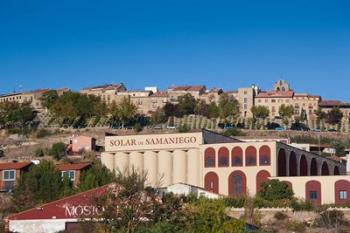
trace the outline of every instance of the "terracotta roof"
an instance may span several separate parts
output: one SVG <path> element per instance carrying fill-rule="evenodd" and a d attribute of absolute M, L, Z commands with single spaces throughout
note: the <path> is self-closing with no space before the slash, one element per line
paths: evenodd
<path fill-rule="evenodd" d="M 151 94 L 150 97 L 168 97 L 168 93 L 166 92 L 158 92 Z"/>
<path fill-rule="evenodd" d="M 346 107 L 350 107 L 350 103 L 346 103 L 336 100 L 324 100 L 320 102 L 319 105 L 320 106 L 324 106 L 322 107 L 328 106 L 337 107 L 341 107 L 345 106 Z"/>
<path fill-rule="evenodd" d="M 32 164 L 32 162 L 10 162 L 6 163 L 0 163 L 0 170 L 14 169 L 16 170 L 24 168 Z"/>
<path fill-rule="evenodd" d="M 108 84 L 96 86 L 84 88 L 81 90 L 115 90 L 113 89 L 117 90 L 123 87 L 123 84 L 121 83 L 117 84 Z"/>
<path fill-rule="evenodd" d="M 59 171 L 76 170 L 81 170 L 85 168 L 86 168 L 92 164 L 88 162 L 89 163 L 80 163 L 72 164 L 74 163 L 62 164 L 57 164 L 56 167 Z"/>
<path fill-rule="evenodd" d="M 294 96 L 299 97 L 307 97 L 311 98 L 309 97 L 316 98 L 321 98 L 321 96 L 317 95 L 310 95 L 306 93 L 295 93 Z"/>
<path fill-rule="evenodd" d="M 266 92 L 261 92 L 255 97 L 258 98 L 279 98 L 277 97 L 282 98 L 292 98 L 294 96 L 294 92 L 292 91 L 268 91 Z"/>
<path fill-rule="evenodd" d="M 206 87 L 202 85 L 198 85 L 196 86 L 174 86 L 169 88 L 170 90 L 175 91 L 201 91 L 206 89 Z"/>

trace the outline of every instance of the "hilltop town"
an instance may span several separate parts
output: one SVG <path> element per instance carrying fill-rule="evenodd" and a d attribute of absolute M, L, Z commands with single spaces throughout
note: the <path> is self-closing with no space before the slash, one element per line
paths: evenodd
<path fill-rule="evenodd" d="M 67 89 L 42 89 L 25 92 L 0 95 L 0 212 L 5 232 L 92 232 L 114 232 L 115 226 L 123 232 L 137 232 L 164 224 L 173 232 L 183 229 L 205 232 L 215 226 L 211 225 L 206 228 L 198 223 L 217 214 L 220 218 L 215 220 L 227 232 L 334 232 L 330 229 L 349 231 L 350 212 L 347 207 L 350 202 L 350 170 L 349 103 L 332 100 L 324 100 L 321 96 L 295 92 L 285 80 L 278 80 L 270 90 L 262 90 L 256 85 L 227 92 L 220 88 L 207 89 L 204 85 L 192 86 L 172 86 L 165 90 L 159 90 L 155 87 L 147 87 L 143 90 L 128 90 L 125 84 L 121 83 L 84 88 L 77 92 Z M 80 219 L 112 219 L 115 223 L 92 220 L 85 224 Z M 131 210 L 127 217 L 120 209 Z M 183 225 L 182 219 L 186 219 L 189 225 Z"/>

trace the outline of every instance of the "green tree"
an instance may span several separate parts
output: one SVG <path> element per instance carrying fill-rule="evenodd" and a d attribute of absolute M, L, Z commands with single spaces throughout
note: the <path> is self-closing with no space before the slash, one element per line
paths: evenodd
<path fill-rule="evenodd" d="M 152 113 L 152 117 L 151 118 L 152 124 L 161 124 L 166 122 L 167 121 L 167 117 L 163 108 L 159 108 L 159 106 L 156 111 Z"/>
<path fill-rule="evenodd" d="M 94 161 L 94 162 L 91 167 L 87 170 L 82 172 L 80 180 L 79 189 L 80 191 L 84 191 L 101 186 L 113 182 L 116 178 L 115 174 L 109 170 L 103 165 L 98 161 Z"/>
<path fill-rule="evenodd" d="M 216 103 L 215 102 L 211 102 L 208 106 L 208 117 L 212 119 L 219 117 L 219 109 Z"/>
<path fill-rule="evenodd" d="M 220 95 L 218 107 L 219 112 L 219 116 L 223 119 L 224 119 L 230 116 L 235 117 L 237 117 L 239 114 L 239 103 L 234 97 L 229 95 L 225 93 L 225 94 Z"/>
<path fill-rule="evenodd" d="M 282 104 L 279 108 L 279 114 L 281 118 L 282 116 L 283 122 L 286 125 L 288 125 L 290 118 L 293 116 L 294 112 L 294 107 L 292 105 L 288 105 Z"/>
<path fill-rule="evenodd" d="M 196 101 L 194 97 L 190 94 L 188 93 L 178 98 L 178 103 L 176 107 L 176 115 L 180 117 L 184 116 L 185 115 L 194 114 L 195 109 L 196 105 Z"/>
<path fill-rule="evenodd" d="M 273 179 L 266 182 L 262 183 L 260 189 L 257 195 L 264 199 L 270 201 L 276 200 L 291 199 L 293 198 L 294 194 L 291 188 L 285 183 L 275 179 Z"/>
<path fill-rule="evenodd" d="M 135 117 L 137 112 L 137 106 L 131 102 L 130 98 L 126 98 L 126 96 L 118 105 L 116 104 L 112 104 L 110 107 L 110 112 L 112 116 L 114 119 L 118 119 L 121 123 L 123 128 L 127 123 L 128 123 L 133 120 L 134 120 Z"/>
<path fill-rule="evenodd" d="M 56 90 L 49 90 L 49 91 L 44 93 L 41 98 L 42 104 L 45 108 L 50 109 L 53 105 L 58 99 L 59 98 L 58 94 Z"/>
<path fill-rule="evenodd" d="M 34 119 L 36 116 L 36 114 L 33 109 L 28 103 L 20 104 L 16 102 L 3 102 L 5 103 L 0 103 L 0 128 L 1 126 L 8 129 L 18 128 L 23 130 L 25 128 L 32 128 L 34 125 Z"/>
<path fill-rule="evenodd" d="M 268 117 L 269 115 L 269 109 L 265 106 L 253 106 L 251 109 L 252 113 L 254 117 L 260 119 L 264 119 Z"/>
<path fill-rule="evenodd" d="M 18 210 L 21 210 L 32 207 L 37 204 L 41 203 L 45 203 L 60 198 L 64 193 L 62 188 L 64 187 L 60 172 L 56 168 L 52 161 L 42 160 L 39 165 L 32 166 L 29 171 L 29 172 L 22 175 L 16 188 L 14 192 L 14 201 L 16 206 Z"/>
<path fill-rule="evenodd" d="M 201 100 L 197 101 L 194 111 L 196 115 L 200 115 L 202 116 L 209 117 L 209 109 L 208 105 L 204 100 Z"/>
<path fill-rule="evenodd" d="M 66 145 L 64 143 L 60 142 L 56 143 L 54 143 L 50 149 L 49 152 L 50 155 L 53 156 L 54 159 L 59 160 L 64 156 L 66 155 Z"/>
<path fill-rule="evenodd" d="M 301 122 L 305 122 L 307 119 L 307 115 L 306 110 L 302 109 L 301 110 L 301 111 L 299 119 Z"/>
<path fill-rule="evenodd" d="M 167 102 L 164 106 L 163 108 L 166 118 L 169 118 L 170 116 L 174 116 L 176 111 L 176 106 L 174 104 Z"/>
<path fill-rule="evenodd" d="M 334 108 L 326 114 L 326 122 L 332 125 L 335 125 L 340 123 L 343 117 L 343 114 L 339 108 Z"/>

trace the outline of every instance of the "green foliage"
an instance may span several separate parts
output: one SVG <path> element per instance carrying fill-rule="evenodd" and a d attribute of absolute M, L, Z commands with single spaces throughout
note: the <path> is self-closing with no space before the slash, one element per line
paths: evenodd
<path fill-rule="evenodd" d="M 54 118 L 59 121 L 62 126 L 71 126 L 78 128 L 86 126 L 86 120 L 94 116 L 105 116 L 107 112 L 107 108 L 106 104 L 101 101 L 100 98 L 92 95 L 83 95 L 78 93 L 70 92 L 65 92 L 59 97 L 54 99 L 53 102 L 48 105 L 50 105 L 49 109 Z"/>
<path fill-rule="evenodd" d="M 142 131 L 143 129 L 142 125 L 138 122 L 136 123 L 135 123 L 134 127 L 134 131 L 137 132 L 137 133 Z"/>
<path fill-rule="evenodd" d="M 176 108 L 175 115 L 178 117 L 182 117 L 185 115 L 194 114 L 196 105 L 196 101 L 194 97 L 190 94 L 188 93 L 178 98 L 178 105 L 177 103 Z"/>
<path fill-rule="evenodd" d="M 161 124 L 166 122 L 167 121 L 167 117 L 165 113 L 164 108 L 157 108 L 157 109 L 152 115 L 152 116 L 151 120 L 152 124 Z"/>
<path fill-rule="evenodd" d="M 326 122 L 330 124 L 335 125 L 340 123 L 343 117 L 343 114 L 339 108 L 334 108 L 326 114 Z"/>
<path fill-rule="evenodd" d="M 260 119 L 264 119 L 268 117 L 269 115 L 269 109 L 265 106 L 253 106 L 251 109 L 253 116 Z"/>
<path fill-rule="evenodd" d="M 46 109 L 50 109 L 57 100 L 59 98 L 58 95 L 57 91 L 55 90 L 49 90 L 49 91 L 44 93 L 41 98 L 42 103 L 43 107 L 48 108 Z"/>
<path fill-rule="evenodd" d="M 39 129 L 36 133 L 36 137 L 39 138 L 43 138 L 47 137 L 51 135 L 51 132 L 49 130 L 45 129 Z"/>
<path fill-rule="evenodd" d="M 49 153 L 54 159 L 59 160 L 64 156 L 66 155 L 66 145 L 64 143 L 60 142 L 56 143 L 54 143 L 49 151 Z"/>
<path fill-rule="evenodd" d="M 225 136 L 245 136 L 245 133 L 241 130 L 237 128 L 229 128 L 231 129 L 227 129 L 223 134 Z"/>
<path fill-rule="evenodd" d="M 239 114 L 239 103 L 234 97 L 227 94 L 224 94 L 220 95 L 218 107 L 219 111 L 219 116 L 223 119 L 224 119 L 230 116 L 235 117 L 237 117 Z"/>
<path fill-rule="evenodd" d="M 35 126 L 34 118 L 36 117 L 36 113 L 34 112 L 32 107 L 28 104 L 20 104 L 16 102 L 3 102 L 5 103 L 0 103 L 0 128 L 12 129 L 15 128 L 23 129 L 26 128 L 31 128 Z"/>
<path fill-rule="evenodd" d="M 294 232 L 300 233 L 304 232 L 306 227 L 304 223 L 295 221 L 288 221 L 288 223 L 286 225 L 287 230 Z"/>
<path fill-rule="evenodd" d="M 219 117 L 219 108 L 215 102 L 211 102 L 208 106 L 208 117 L 212 119 L 215 118 Z"/>
<path fill-rule="evenodd" d="M 292 105 L 288 105 L 282 104 L 279 109 L 279 113 L 280 117 L 285 118 L 291 118 L 293 116 L 294 112 L 294 107 Z"/>
<path fill-rule="evenodd" d="M 204 117 L 209 117 L 209 105 L 203 100 L 198 100 L 195 107 L 194 112 L 197 115 L 206 116 Z"/>
<path fill-rule="evenodd" d="M 313 205 L 310 201 L 306 201 L 298 200 L 293 199 L 290 206 L 293 210 L 294 211 L 310 211 L 314 210 L 314 206 Z"/>
<path fill-rule="evenodd" d="M 282 212 L 277 212 L 274 214 L 274 218 L 278 220 L 284 220 L 289 217 L 284 213 Z"/>
<path fill-rule="evenodd" d="M 35 149 L 34 154 L 35 157 L 43 157 L 44 155 L 45 154 L 43 149 L 39 147 L 40 148 Z"/>
<path fill-rule="evenodd" d="M 127 123 L 130 123 L 135 118 L 137 111 L 137 106 L 131 102 L 130 98 L 126 98 L 126 96 L 117 106 L 117 104 L 113 102 L 109 107 L 109 113 L 111 114 L 113 122 L 116 123 L 116 122 L 120 122 L 123 128 Z"/>
<path fill-rule="evenodd" d="M 55 165 L 50 161 L 42 160 L 39 165 L 32 166 L 29 171 L 29 172 L 22 175 L 16 188 L 14 192 L 14 201 L 16 206 L 18 210 L 22 210 L 33 206 L 39 203 L 43 203 L 58 199 L 64 195 L 63 188 L 63 183 L 60 172 L 56 170 Z"/>
<path fill-rule="evenodd" d="M 183 133 L 189 132 L 190 131 L 190 127 L 186 124 L 183 124 L 178 127 L 178 132 Z"/>
<path fill-rule="evenodd" d="M 4 150 L 0 149 L 0 158 L 5 156 L 5 154 Z"/>
<path fill-rule="evenodd" d="M 347 154 L 345 150 L 347 149 L 346 146 L 346 144 L 344 142 L 336 140 L 334 140 L 331 142 L 331 146 L 336 150 L 336 155 L 341 157 L 346 155 Z"/>
<path fill-rule="evenodd" d="M 268 181 L 261 184 L 261 187 L 259 191 L 258 196 L 266 200 L 271 201 L 275 200 L 292 199 L 294 195 L 294 194 L 291 188 L 285 183 L 275 179 L 273 179 Z"/>
<path fill-rule="evenodd" d="M 101 186 L 113 182 L 115 179 L 115 174 L 108 169 L 98 161 L 94 161 L 94 162 L 90 168 L 82 172 L 80 180 L 79 189 L 80 191 L 84 191 Z"/>

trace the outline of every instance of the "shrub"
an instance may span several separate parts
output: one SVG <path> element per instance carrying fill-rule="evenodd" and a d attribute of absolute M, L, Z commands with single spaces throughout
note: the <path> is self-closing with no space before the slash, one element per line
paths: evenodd
<path fill-rule="evenodd" d="M 305 231 L 305 227 L 306 228 L 304 223 L 295 221 L 289 221 L 286 226 L 286 228 L 290 231 L 301 233 Z"/>
<path fill-rule="evenodd" d="M 5 154 L 3 150 L 0 150 L 0 158 L 5 156 Z"/>
<path fill-rule="evenodd" d="M 245 136 L 245 133 L 241 130 L 238 128 L 229 128 L 231 129 L 227 129 L 223 134 L 225 136 Z"/>
<path fill-rule="evenodd" d="M 186 124 L 182 124 L 184 125 L 180 125 L 178 129 L 179 132 L 181 133 L 185 133 L 190 131 L 190 127 Z"/>
<path fill-rule="evenodd" d="M 267 181 L 261 184 L 261 188 L 258 194 L 260 197 L 266 200 L 273 201 L 275 200 L 292 199 L 294 194 L 291 188 L 285 183 L 275 179 Z"/>
<path fill-rule="evenodd" d="M 246 198 L 244 197 L 240 197 L 238 198 L 225 198 L 224 201 L 225 206 L 235 208 L 243 208 L 246 201 Z"/>
<path fill-rule="evenodd" d="M 293 211 L 313 211 L 314 209 L 314 208 L 313 204 L 309 201 L 293 200 L 292 199 L 291 205 L 291 209 L 292 207 Z"/>
<path fill-rule="evenodd" d="M 317 225 L 321 226 L 322 227 L 332 228 L 336 228 L 344 224 L 345 223 L 344 218 L 344 213 L 338 210 L 327 210 L 320 213 L 320 217 L 317 221 Z"/>
<path fill-rule="evenodd" d="M 142 125 L 140 123 L 136 123 L 134 126 L 134 131 L 137 132 L 137 133 L 142 131 L 143 129 Z"/>
<path fill-rule="evenodd" d="M 43 157 L 44 155 L 44 150 L 41 148 L 37 148 L 34 152 L 34 156 L 37 157 Z"/>
<path fill-rule="evenodd" d="M 64 156 L 66 151 L 65 150 L 65 144 L 61 142 L 60 142 L 53 144 L 49 152 L 50 155 L 53 156 L 54 159 L 59 160 Z"/>
<path fill-rule="evenodd" d="M 51 132 L 45 129 L 41 129 L 36 132 L 36 137 L 38 138 L 42 138 L 47 137 L 51 135 Z"/>
<path fill-rule="evenodd" d="M 284 220 L 288 217 L 285 213 L 281 212 L 277 212 L 274 214 L 274 218 L 278 220 Z"/>

